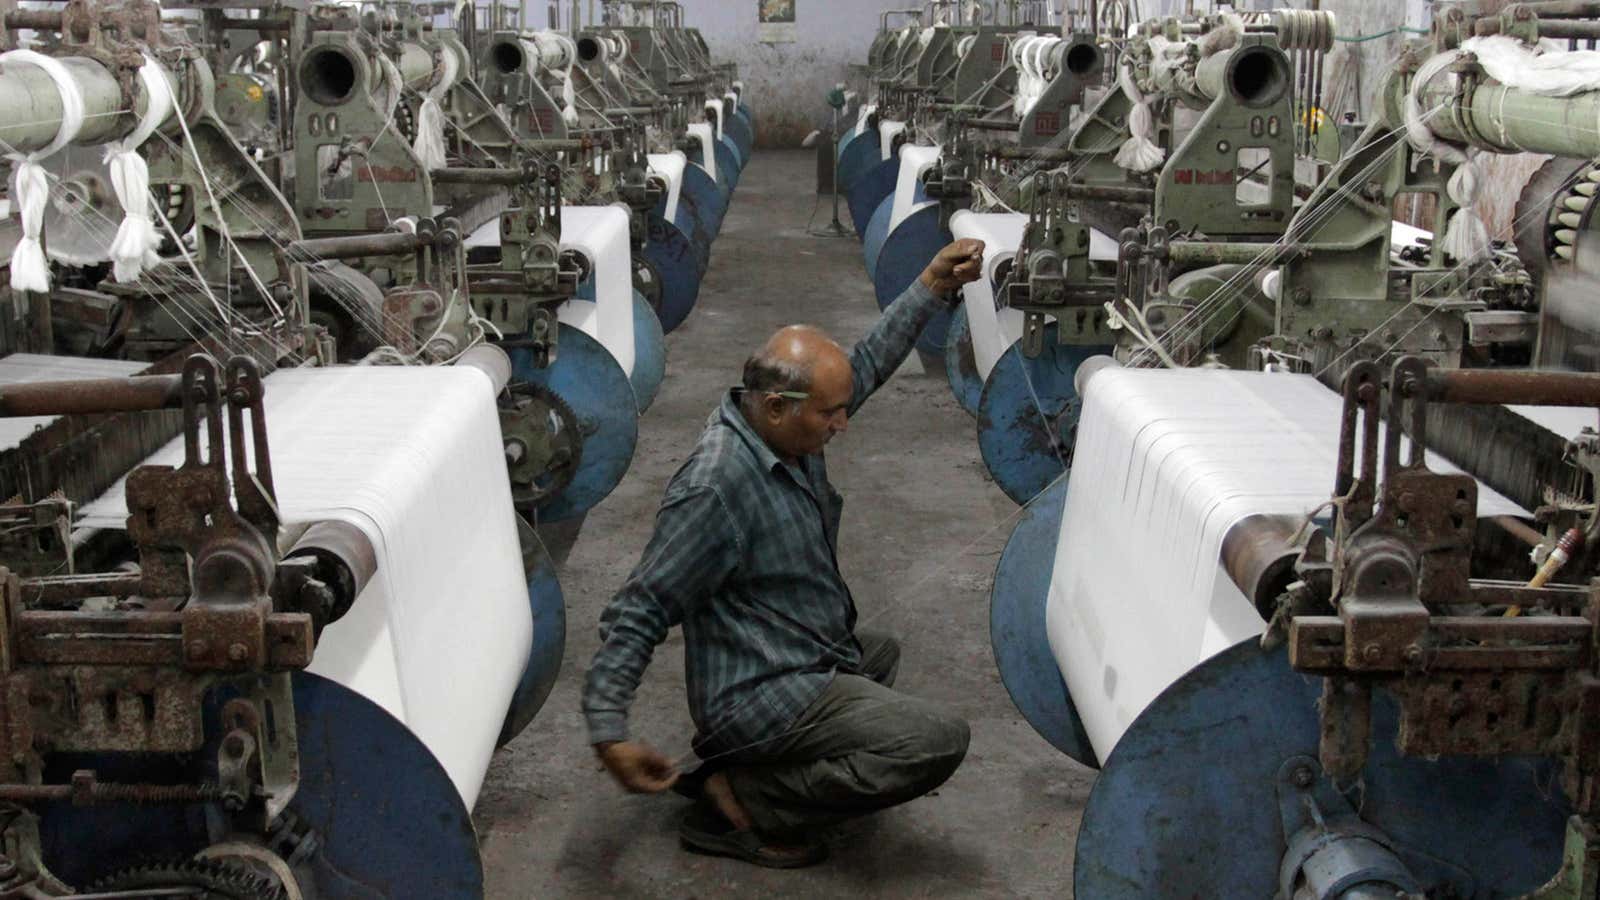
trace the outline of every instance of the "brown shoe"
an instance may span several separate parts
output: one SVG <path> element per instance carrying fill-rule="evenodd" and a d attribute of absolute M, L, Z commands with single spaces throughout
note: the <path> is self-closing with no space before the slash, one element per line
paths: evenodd
<path fill-rule="evenodd" d="M 735 829 L 718 814 L 698 805 L 688 813 L 680 827 L 680 845 L 687 851 L 732 858 L 760 866 L 779 869 L 804 868 L 821 862 L 828 857 L 828 846 L 821 842 L 798 844 L 770 842 L 753 829 Z"/>

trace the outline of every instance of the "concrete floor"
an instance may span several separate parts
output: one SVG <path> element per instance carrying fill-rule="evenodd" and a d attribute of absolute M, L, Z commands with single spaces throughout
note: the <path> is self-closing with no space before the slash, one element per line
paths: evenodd
<path fill-rule="evenodd" d="M 972 420 L 956 404 L 942 378 L 925 375 L 916 358 L 868 403 L 829 449 L 830 473 L 846 499 L 839 561 L 856 597 L 863 626 L 895 633 L 905 646 L 898 689 L 944 703 L 971 722 L 972 742 L 966 762 L 948 783 L 928 797 L 837 829 L 831 859 L 815 869 L 781 872 L 682 852 L 675 828 L 688 803 L 675 795 L 630 796 L 612 782 L 587 745 L 579 703 L 583 675 L 598 644 L 596 625 L 601 610 L 635 563 L 649 535 L 660 494 L 749 352 L 781 325 L 804 321 L 827 328 L 847 345 L 868 331 L 878 314 L 856 240 L 808 237 L 815 163 L 809 151 L 757 153 L 742 177 L 693 314 L 668 340 L 668 373 L 656 403 L 641 420 L 637 454 L 625 481 L 588 518 L 561 574 L 570 624 L 561 681 L 530 728 L 495 758 L 475 811 L 490 898 L 695 897 L 712 893 L 772 897 L 1070 896 L 1073 845 L 1093 775 L 1047 745 L 1017 713 L 996 673 L 989 644 L 988 605 L 991 576 L 1018 509 L 985 477 Z M 675 757 L 687 753 L 692 729 L 685 702 L 681 634 L 675 630 L 657 653 L 632 709 L 632 733 Z M 831 215 L 825 204 L 815 211 L 818 227 Z"/>

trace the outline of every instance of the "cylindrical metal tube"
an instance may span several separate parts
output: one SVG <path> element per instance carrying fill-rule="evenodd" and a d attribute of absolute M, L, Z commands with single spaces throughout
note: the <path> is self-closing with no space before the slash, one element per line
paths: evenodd
<path fill-rule="evenodd" d="M 1249 107 L 1260 107 L 1276 102 L 1291 87 L 1292 77 L 1287 56 L 1278 49 L 1262 45 L 1252 45 L 1216 53 L 1201 60 L 1196 68 L 1195 84 L 1200 94 L 1209 100 L 1226 95 Z"/>
<path fill-rule="evenodd" d="M 1430 401 L 1449 403 L 1560 406 L 1591 406 L 1600 409 L 1600 374 L 1588 373 L 1478 369 L 1431 369 L 1426 375 L 1424 388 Z"/>
<path fill-rule="evenodd" d="M 37 65 L 13 60 L 0 65 L 0 139 L 6 150 L 24 153 L 40 150 L 50 145 L 59 131 L 63 110 L 60 93 L 48 73 Z M 137 117 L 116 115 L 122 107 L 122 93 L 114 74 L 98 61 L 83 57 L 67 57 L 59 60 L 71 76 L 84 100 L 85 116 L 74 143 L 101 144 L 125 135 L 137 124 Z M 136 80 L 135 112 L 143 111 L 148 103 L 142 82 Z"/>
<path fill-rule="evenodd" d="M 1294 579 L 1294 562 L 1299 552 L 1292 542 L 1300 528 L 1300 522 L 1289 516 L 1256 514 L 1246 517 L 1235 524 L 1224 537 L 1221 549 L 1221 561 L 1231 580 L 1265 618 L 1270 618 L 1277 598 Z"/>
<path fill-rule="evenodd" d="M 115 378 L 26 383 L 0 387 L 0 417 L 50 416 L 145 411 L 177 408 L 182 405 L 182 375 L 144 375 Z"/>
<path fill-rule="evenodd" d="M 316 560 L 318 578 L 333 592 L 332 604 L 326 609 L 309 610 L 319 627 L 325 627 L 344 615 L 377 573 L 378 561 L 375 550 L 366 533 L 351 523 L 338 520 L 326 520 L 310 524 L 284 558 L 310 557 Z"/>
<path fill-rule="evenodd" d="M 1600 18 L 1600 3 L 1593 0 L 1532 0 L 1518 5 L 1535 14 L 1541 19 L 1590 18 Z"/>
<path fill-rule="evenodd" d="M 1427 118 L 1427 126 L 1441 139 L 1499 153 L 1530 152 L 1584 158 L 1600 155 L 1600 134 L 1594 126 L 1600 119 L 1600 90 L 1567 97 L 1548 97 L 1505 86 L 1477 85 L 1465 106 L 1448 88 L 1446 78 L 1435 79 L 1423 92 L 1422 105 L 1425 109 L 1443 108 Z"/>
<path fill-rule="evenodd" d="M 527 180 L 527 176 L 521 168 L 457 167 L 447 167 L 430 171 L 430 176 L 435 183 L 515 186 Z"/>
<path fill-rule="evenodd" d="M 573 55 L 573 44 L 563 36 L 547 31 L 524 32 L 521 37 L 525 52 L 529 54 L 529 69 L 542 69 L 550 71 L 565 70 L 576 62 Z"/>
<path fill-rule="evenodd" d="M 285 246 L 285 255 L 293 262 L 313 262 L 326 259 L 345 259 L 371 255 L 392 255 L 412 252 L 430 242 L 414 233 L 401 231 L 372 234 L 303 239 L 291 242 Z"/>
<path fill-rule="evenodd" d="M 433 53 L 428 49 L 412 42 L 405 42 L 400 45 L 399 58 L 396 62 L 404 83 L 411 88 L 422 90 L 429 88 L 433 83 L 434 63 Z"/>

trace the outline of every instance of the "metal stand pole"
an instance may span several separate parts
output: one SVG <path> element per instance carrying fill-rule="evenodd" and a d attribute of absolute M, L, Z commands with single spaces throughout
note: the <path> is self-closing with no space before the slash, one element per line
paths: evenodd
<path fill-rule="evenodd" d="M 852 233 L 844 227 L 839 217 L 839 185 L 838 178 L 840 109 L 836 107 L 832 111 L 833 115 L 832 136 L 831 143 L 833 151 L 832 178 L 832 219 L 826 230 L 827 235 L 842 237 L 848 236 Z"/>

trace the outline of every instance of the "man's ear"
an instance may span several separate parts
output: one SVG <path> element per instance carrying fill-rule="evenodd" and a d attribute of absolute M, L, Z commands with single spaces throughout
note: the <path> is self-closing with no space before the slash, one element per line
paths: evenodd
<path fill-rule="evenodd" d="M 769 423 L 775 424 L 782 420 L 785 411 L 786 399 L 771 393 L 764 395 L 761 406 L 762 412 Z"/>

